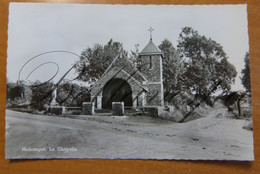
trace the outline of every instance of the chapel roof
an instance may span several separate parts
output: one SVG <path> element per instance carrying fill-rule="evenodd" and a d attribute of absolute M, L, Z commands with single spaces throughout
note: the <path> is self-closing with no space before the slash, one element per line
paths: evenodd
<path fill-rule="evenodd" d="M 149 42 L 145 47 L 139 54 L 140 55 L 155 54 L 162 54 L 162 53 L 152 41 L 152 40 L 151 38 Z"/>

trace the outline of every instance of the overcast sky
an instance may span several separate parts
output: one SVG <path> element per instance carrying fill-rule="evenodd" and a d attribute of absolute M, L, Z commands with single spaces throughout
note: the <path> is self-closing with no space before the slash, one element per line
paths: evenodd
<path fill-rule="evenodd" d="M 121 42 L 126 50 L 135 50 L 135 44 L 139 44 L 140 52 L 145 46 L 149 40 L 150 35 L 148 31 L 150 26 L 154 28 L 153 37 L 153 41 L 157 46 L 166 38 L 172 42 L 176 48 L 178 37 L 182 28 L 186 26 L 191 26 L 201 34 L 216 41 L 222 45 L 229 58 L 228 60 L 235 66 L 238 72 L 236 83 L 232 88 L 235 90 L 243 89 L 239 77 L 241 77 L 241 70 L 244 65 L 243 59 L 246 53 L 249 49 L 247 22 L 247 5 L 195 5 L 191 6 L 187 5 L 84 5 L 68 4 L 10 3 L 9 14 L 8 43 L 7 74 L 8 79 L 16 82 L 19 71 L 25 62 L 35 55 L 48 51 L 61 50 L 70 51 L 79 54 L 88 46 L 92 47 L 95 43 L 106 44 L 111 38 L 115 41 Z M 55 79 L 56 80 L 62 76 L 71 66 L 77 60 L 76 56 L 63 53 L 55 53 L 42 56 L 29 63 L 21 74 L 22 79 L 26 78 L 32 70 L 39 65 L 46 62 L 56 62 L 59 66 L 59 72 Z M 52 63 L 48 63 L 35 70 L 28 79 L 34 80 L 36 79 L 47 80 L 55 74 L 57 65 Z M 72 79 L 76 75 L 72 72 L 67 76 Z"/>

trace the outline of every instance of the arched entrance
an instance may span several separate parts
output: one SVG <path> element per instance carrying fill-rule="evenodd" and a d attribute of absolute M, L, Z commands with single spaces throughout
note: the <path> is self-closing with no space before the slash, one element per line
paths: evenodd
<path fill-rule="evenodd" d="M 103 93 L 102 104 L 103 108 L 107 109 L 108 108 L 112 108 L 112 102 L 124 102 L 124 105 L 130 107 L 133 105 L 132 95 L 132 91 L 130 86 L 125 80 L 117 78 L 109 80 L 103 89 Z"/>

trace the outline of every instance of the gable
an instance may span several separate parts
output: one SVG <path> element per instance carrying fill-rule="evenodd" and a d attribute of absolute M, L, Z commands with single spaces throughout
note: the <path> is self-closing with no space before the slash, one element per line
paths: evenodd
<path fill-rule="evenodd" d="M 105 86 L 108 81 L 114 78 L 119 78 L 124 80 L 128 82 L 131 87 L 133 91 L 138 91 L 143 90 L 148 91 L 148 88 L 145 83 L 144 85 L 143 82 L 140 82 L 131 75 L 127 73 L 127 72 L 122 69 L 117 68 L 119 67 L 114 67 L 114 68 L 110 70 L 110 71 L 103 75 L 99 81 L 91 87 L 91 96 L 96 96 L 101 92 L 102 92 L 103 87 Z"/>
<path fill-rule="evenodd" d="M 135 66 L 132 61 L 127 58 L 126 56 L 122 55 L 118 55 L 109 66 L 106 70 L 101 77 L 102 78 L 103 76 L 114 68 L 116 67 L 123 70 L 127 73 L 134 77 L 137 80 L 141 83 L 144 81 L 148 81 L 145 77 Z"/>

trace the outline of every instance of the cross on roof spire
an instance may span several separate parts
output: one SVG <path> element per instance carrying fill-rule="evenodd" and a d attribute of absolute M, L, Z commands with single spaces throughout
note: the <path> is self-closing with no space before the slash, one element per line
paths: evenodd
<path fill-rule="evenodd" d="M 152 40 L 152 33 L 154 30 L 151 26 L 148 30 L 150 33 L 150 40 Z"/>

